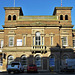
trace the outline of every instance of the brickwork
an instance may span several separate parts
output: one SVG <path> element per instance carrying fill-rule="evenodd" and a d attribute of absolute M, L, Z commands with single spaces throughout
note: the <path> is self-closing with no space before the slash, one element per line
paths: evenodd
<path fill-rule="evenodd" d="M 35 64 L 35 57 L 36 55 L 40 55 L 41 59 L 41 66 L 37 68 L 39 69 L 37 70 L 49 70 L 49 59 L 51 54 L 52 56 L 52 53 L 55 57 L 55 66 L 54 70 L 57 71 L 60 69 L 60 57 L 61 59 L 60 54 L 61 54 L 62 54 L 61 56 L 64 57 L 62 56 L 66 54 L 70 57 L 75 58 L 71 56 L 74 54 L 75 54 L 75 53 L 72 52 L 74 51 L 73 44 L 73 39 L 75 39 L 75 30 L 72 29 L 73 27 L 71 20 L 71 9 L 73 8 L 69 7 L 57 7 L 54 11 L 53 15 L 51 16 L 37 16 L 37 19 L 36 16 L 30 16 L 26 18 L 28 19 L 24 19 L 23 13 L 21 8 L 20 7 L 16 8 L 18 7 L 7 7 L 3 8 L 5 9 L 5 21 L 4 30 L 0 30 L 0 43 L 2 39 L 4 41 L 4 45 L 2 49 L 4 54 L 6 55 L 6 58 L 3 59 L 3 69 L 6 69 L 6 66 L 8 62 L 8 56 L 11 55 L 13 56 L 15 61 L 20 61 L 21 56 L 24 55 L 27 57 L 27 65 L 33 63 Z M 40 32 L 40 37 L 41 41 L 40 42 L 40 46 L 36 46 L 36 32 Z M 65 35 L 67 38 L 67 43 L 68 43 L 66 47 L 63 49 L 62 46 L 62 39 Z M 12 36 L 14 37 L 14 45 L 11 47 L 9 47 L 9 37 Z M 22 46 L 17 46 L 17 39 L 22 39 Z M 11 19 L 9 22 L 8 19 L 8 15 L 11 15 Z M 13 15 L 16 15 L 16 20 L 13 20 Z M 63 15 L 63 20 L 60 20 L 60 15 Z M 68 20 L 65 20 L 65 15 L 68 15 Z M 24 35 L 25 37 L 25 46 L 24 43 Z M 62 51 L 62 53 L 60 53 L 60 50 L 64 50 Z M 19 18 L 21 17 L 22 19 Z M 52 36 L 52 41 L 51 39 Z M 52 42 L 52 46 L 51 44 Z M 34 18 L 36 19 L 33 19 Z M 69 50 L 66 50 L 67 49 Z M 70 50 L 71 49 L 73 50 Z"/>

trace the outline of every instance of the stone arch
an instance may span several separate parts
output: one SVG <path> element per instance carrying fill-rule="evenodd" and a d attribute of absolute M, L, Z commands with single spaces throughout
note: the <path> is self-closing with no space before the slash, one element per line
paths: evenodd
<path fill-rule="evenodd" d="M 7 64 L 11 64 L 14 60 L 14 56 L 10 55 L 7 57 Z"/>
<path fill-rule="evenodd" d="M 34 54 L 34 56 L 35 58 L 38 54 L 42 59 L 42 54 L 38 53 Z"/>
<path fill-rule="evenodd" d="M 51 54 L 50 56 L 49 54 L 49 58 L 52 56 L 54 56 L 56 60 L 57 56 L 55 54 Z"/>
<path fill-rule="evenodd" d="M 62 56 L 62 58 L 63 60 L 65 56 L 65 60 L 66 59 L 71 57 L 66 53 L 65 52 Z"/>
<path fill-rule="evenodd" d="M 21 55 L 20 59 L 21 63 L 23 66 L 27 65 L 27 57 L 24 53 L 23 55 Z"/>
<path fill-rule="evenodd" d="M 36 67 L 41 66 L 41 58 L 39 54 L 38 53 L 35 57 L 35 64 L 38 66 Z"/>

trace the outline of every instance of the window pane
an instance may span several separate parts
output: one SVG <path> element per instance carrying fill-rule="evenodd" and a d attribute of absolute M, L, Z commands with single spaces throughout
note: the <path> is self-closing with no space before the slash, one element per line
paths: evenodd
<path fill-rule="evenodd" d="M 75 47 L 75 40 L 73 40 L 73 47 Z"/>
<path fill-rule="evenodd" d="M 33 37 L 33 46 L 34 44 L 34 35 Z"/>
<path fill-rule="evenodd" d="M 13 45 L 13 42 L 10 42 L 10 45 Z"/>
<path fill-rule="evenodd" d="M 51 35 L 51 45 L 53 45 L 53 37 Z"/>
<path fill-rule="evenodd" d="M 37 45 L 41 45 L 41 41 L 39 40 L 41 40 L 40 33 L 41 32 L 36 32 L 35 43 Z"/>
<path fill-rule="evenodd" d="M 43 35 L 42 38 L 42 45 L 44 45 L 43 40 Z"/>
<path fill-rule="evenodd" d="M 25 45 L 25 35 L 24 37 L 24 47 Z"/>
<path fill-rule="evenodd" d="M 41 66 L 41 60 L 40 56 L 36 56 L 35 63 L 37 66 Z"/>
<path fill-rule="evenodd" d="M 67 37 L 63 37 L 63 42 L 62 40 L 63 45 L 67 45 Z"/>
<path fill-rule="evenodd" d="M 13 46 L 14 42 L 14 37 L 9 37 L 9 46 Z"/>
<path fill-rule="evenodd" d="M 3 40 L 1 40 L 1 49 L 3 46 Z"/>

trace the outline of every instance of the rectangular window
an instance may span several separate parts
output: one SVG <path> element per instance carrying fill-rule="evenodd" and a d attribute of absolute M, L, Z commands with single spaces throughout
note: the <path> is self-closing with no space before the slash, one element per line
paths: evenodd
<path fill-rule="evenodd" d="M 53 36 L 51 36 L 51 47 L 53 44 Z"/>
<path fill-rule="evenodd" d="M 44 40 L 42 35 L 42 45 L 44 45 L 43 39 Z"/>
<path fill-rule="evenodd" d="M 17 46 L 22 46 L 22 39 L 17 39 Z"/>
<path fill-rule="evenodd" d="M 0 62 L 0 66 L 4 65 L 3 64 L 3 59 L 1 55 Z"/>
<path fill-rule="evenodd" d="M 24 47 L 25 45 L 25 35 L 24 37 Z"/>
<path fill-rule="evenodd" d="M 75 49 L 75 40 L 73 40 L 73 46 Z"/>
<path fill-rule="evenodd" d="M 67 46 L 67 37 L 63 37 L 62 41 L 62 45 L 65 46 Z"/>
<path fill-rule="evenodd" d="M 41 41 L 39 40 L 41 40 L 40 36 L 38 37 L 36 37 L 35 40 L 36 40 L 35 43 L 37 45 L 41 45 Z"/>
<path fill-rule="evenodd" d="M 34 44 L 34 35 L 33 37 L 33 46 Z"/>
<path fill-rule="evenodd" d="M 9 46 L 14 46 L 14 37 L 9 37 Z"/>
<path fill-rule="evenodd" d="M 1 48 L 3 48 L 3 40 L 1 40 Z"/>

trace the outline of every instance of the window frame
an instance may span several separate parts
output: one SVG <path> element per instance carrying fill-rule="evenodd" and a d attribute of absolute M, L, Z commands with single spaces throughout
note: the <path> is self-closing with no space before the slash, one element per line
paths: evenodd
<path fill-rule="evenodd" d="M 7 64 L 11 64 L 11 62 L 13 62 L 14 61 L 14 56 L 10 55 L 8 57 L 7 61 L 8 61 L 8 63 Z M 13 58 L 11 59 L 11 57 Z M 10 62 L 9 62 L 10 61 Z"/>
<path fill-rule="evenodd" d="M 62 43 L 62 46 L 68 46 L 68 37 L 67 36 L 63 36 Z M 66 42 L 65 40 L 66 44 L 63 44 L 64 42 L 64 37 L 66 37 Z"/>
<path fill-rule="evenodd" d="M 13 15 L 13 19 L 15 22 L 16 18 L 16 15 Z"/>
<path fill-rule="evenodd" d="M 8 15 L 8 21 L 11 21 L 11 15 Z"/>
<path fill-rule="evenodd" d="M 36 55 L 35 57 L 35 63 L 37 66 L 38 67 L 42 66 L 41 65 L 41 58 L 39 55 Z M 37 65 L 36 62 L 39 61 L 40 63 L 40 65 Z M 38 58 L 40 58 L 39 60 L 36 60 Z"/>
<path fill-rule="evenodd" d="M 14 37 L 13 36 L 9 36 L 9 45 L 10 47 L 14 46 L 14 41 Z M 13 37 L 13 41 L 11 41 L 12 42 L 13 42 L 12 46 L 11 44 L 10 46 L 10 37 Z"/>
<path fill-rule="evenodd" d="M 65 20 L 68 20 L 68 15 L 65 15 Z"/>
<path fill-rule="evenodd" d="M 60 15 L 60 20 L 63 20 L 63 15 Z"/>
<path fill-rule="evenodd" d="M 73 48 L 75 48 L 75 46 L 74 42 L 73 43 Z M 72 41 L 75 41 L 75 40 L 74 40 Z"/>
<path fill-rule="evenodd" d="M 42 47 L 44 44 L 44 36 L 42 36 Z"/>
<path fill-rule="evenodd" d="M 26 43 L 26 36 L 23 36 L 23 44 L 25 47 Z"/>
<path fill-rule="evenodd" d="M 26 62 L 26 64 L 23 66 L 27 66 L 27 61 L 27 57 L 24 55 L 21 56 L 21 63 L 21 65 L 24 60 Z M 22 59 L 24 56 L 26 60 L 25 60 Z"/>
<path fill-rule="evenodd" d="M 41 37 L 40 33 L 41 32 L 36 32 L 35 37 L 35 45 L 39 46 L 40 44 L 41 46 Z M 39 33 L 40 36 L 37 36 L 38 33 Z"/>
<path fill-rule="evenodd" d="M 51 43 L 50 41 L 51 46 L 53 46 L 53 36 L 51 36 L 50 39 Z"/>
<path fill-rule="evenodd" d="M 4 45 L 4 40 L 0 40 L 3 41 L 3 44 L 1 41 L 1 47 L 2 49 Z"/>

